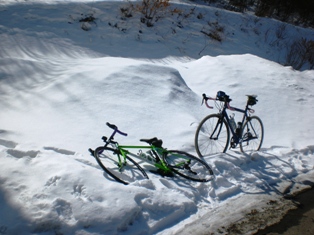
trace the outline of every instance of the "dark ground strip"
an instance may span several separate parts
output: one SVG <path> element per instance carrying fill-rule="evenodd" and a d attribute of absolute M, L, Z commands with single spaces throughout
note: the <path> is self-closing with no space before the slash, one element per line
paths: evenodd
<path fill-rule="evenodd" d="M 264 229 L 254 235 L 275 235 L 279 234 L 284 235 L 295 235 L 299 234 L 306 235 L 314 235 L 314 188 L 311 189 L 306 191 L 296 196 L 294 199 L 298 205 L 298 208 L 294 210 L 290 210 L 283 218 L 280 222 Z"/>

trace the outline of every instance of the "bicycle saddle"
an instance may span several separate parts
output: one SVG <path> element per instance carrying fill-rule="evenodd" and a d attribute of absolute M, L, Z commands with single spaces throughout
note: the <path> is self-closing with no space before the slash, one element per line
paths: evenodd
<path fill-rule="evenodd" d="M 161 139 L 159 139 L 156 137 L 149 139 L 140 139 L 140 141 L 148 143 L 150 145 L 152 145 L 156 147 L 162 147 L 162 143 L 163 143 Z"/>

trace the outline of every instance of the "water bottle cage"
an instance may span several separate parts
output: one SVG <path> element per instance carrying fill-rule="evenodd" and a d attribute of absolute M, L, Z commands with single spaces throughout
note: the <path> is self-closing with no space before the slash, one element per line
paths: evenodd
<path fill-rule="evenodd" d="M 241 135 L 241 132 L 242 122 L 238 122 L 237 125 L 236 131 L 235 132 L 238 137 L 242 136 Z"/>
<path fill-rule="evenodd" d="M 236 125 L 234 118 L 235 117 L 230 115 L 230 126 L 234 132 L 235 131 L 236 131 L 237 126 Z"/>

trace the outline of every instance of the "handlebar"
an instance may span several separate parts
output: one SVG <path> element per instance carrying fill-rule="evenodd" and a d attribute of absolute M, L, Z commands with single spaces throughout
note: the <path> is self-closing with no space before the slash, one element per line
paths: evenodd
<path fill-rule="evenodd" d="M 240 109 L 238 109 L 234 107 L 230 106 L 230 101 L 231 103 L 232 99 L 222 91 L 218 91 L 216 97 L 217 98 L 213 98 L 208 96 L 207 97 L 205 93 L 202 94 L 203 99 L 202 100 L 202 106 L 205 100 L 206 107 L 212 109 L 213 109 L 213 106 L 208 105 L 208 100 L 211 100 L 224 102 L 224 108 L 226 108 L 232 111 L 237 111 L 244 112 Z M 246 108 L 250 113 L 254 113 L 255 111 L 255 110 L 247 106 L 251 105 L 251 106 L 256 104 L 257 100 L 255 95 L 248 95 L 248 99 L 247 103 Z"/>
<path fill-rule="evenodd" d="M 206 107 L 210 109 L 213 109 L 213 106 L 210 106 L 207 101 L 209 100 L 220 101 L 225 102 L 226 105 L 228 109 L 233 110 L 235 109 L 229 105 L 231 104 L 228 104 L 233 100 L 228 97 L 230 96 L 225 95 L 224 92 L 222 93 L 226 96 L 222 97 L 219 98 L 217 95 L 216 98 L 213 98 L 208 96 L 207 97 L 205 93 L 202 94 L 203 99 L 202 100 L 202 104 L 203 104 L 205 100 L 205 103 Z"/>
<path fill-rule="evenodd" d="M 112 129 L 114 130 L 113 136 L 115 133 L 118 133 L 124 136 L 128 136 L 126 135 L 128 134 L 121 131 L 117 129 L 119 128 L 115 125 L 113 124 L 111 124 L 108 122 L 105 124 Z"/>
<path fill-rule="evenodd" d="M 216 100 L 216 98 L 209 97 L 208 98 L 204 92 L 202 95 L 203 97 L 202 102 L 202 106 L 205 100 L 205 104 L 207 108 L 212 109 L 213 109 L 213 106 L 208 105 L 207 101 L 210 100 Z"/>

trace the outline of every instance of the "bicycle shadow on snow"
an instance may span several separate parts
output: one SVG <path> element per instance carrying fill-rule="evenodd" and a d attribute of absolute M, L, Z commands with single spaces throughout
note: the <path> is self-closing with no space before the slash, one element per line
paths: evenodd
<path fill-rule="evenodd" d="M 176 174 L 174 174 L 171 176 L 163 175 L 156 171 L 156 169 L 154 166 L 147 163 L 144 161 L 140 160 L 136 162 L 143 168 L 149 178 L 147 179 L 142 176 L 136 175 L 138 172 L 134 171 L 132 174 L 135 178 L 139 177 L 138 179 L 131 182 L 124 187 L 138 187 L 145 188 L 150 191 L 155 191 L 157 192 L 161 190 L 171 191 L 175 191 L 184 196 L 194 201 L 195 206 L 200 202 L 204 202 L 211 205 L 211 201 L 208 196 L 211 189 L 211 181 L 207 182 L 197 182 L 187 179 Z M 110 182 L 116 183 L 122 185 L 122 183 L 118 182 L 110 176 L 105 172 L 103 172 L 104 178 Z"/>
<path fill-rule="evenodd" d="M 155 173 L 150 172 L 150 170 L 156 170 L 153 166 L 143 161 L 137 161 L 146 172 L 149 178 L 137 180 L 127 185 L 118 182 L 113 179 L 104 172 L 103 174 L 104 178 L 115 184 L 123 186 L 120 189 L 126 192 L 131 191 L 130 197 L 133 198 L 140 211 L 135 219 L 136 223 L 141 225 L 141 230 L 148 234 L 154 234 L 161 230 L 170 228 L 175 224 L 187 218 L 192 214 L 196 213 L 198 209 L 198 205 L 201 201 L 208 205 L 211 203 L 207 198 L 208 192 L 206 193 L 210 187 L 210 183 L 206 183 L 194 182 L 176 175 L 171 176 L 165 176 Z M 131 233 L 136 227 L 132 226 L 128 226 L 127 230 Z M 175 202 L 172 198 L 176 198 Z M 167 198 L 171 199 L 168 202 Z M 199 193 L 205 191 L 204 193 Z"/>
<path fill-rule="evenodd" d="M 206 161 L 212 168 L 216 177 L 213 181 L 212 184 L 213 189 L 210 195 L 220 201 L 238 195 L 242 193 L 247 194 L 270 194 L 275 193 L 279 195 L 284 196 L 290 193 L 292 188 L 297 184 L 309 185 L 314 184 L 309 181 L 297 182 L 294 178 L 300 173 L 305 173 L 313 169 L 313 165 L 307 163 L 313 153 L 314 146 L 308 146 L 310 147 L 300 150 L 293 150 L 289 152 L 281 154 L 277 151 L 279 147 L 275 147 L 268 149 L 264 149 L 251 155 L 241 153 L 238 151 L 233 151 L 229 150 L 225 153 L 217 154 L 213 156 L 206 158 Z"/>
<path fill-rule="evenodd" d="M 134 199 L 141 212 L 136 219 L 137 223 L 141 224 L 143 229 L 153 234 L 162 228 L 165 229 L 197 212 L 201 208 L 204 210 L 210 210 L 214 208 L 220 207 L 220 202 L 242 195 L 264 195 L 273 196 L 274 194 L 285 197 L 296 184 L 309 184 L 309 181 L 300 182 L 295 178 L 298 174 L 307 172 L 313 169 L 313 164 L 314 161 L 310 162 L 314 152 L 314 146 L 301 150 L 289 150 L 288 148 L 279 147 L 264 149 L 251 155 L 244 154 L 237 151 L 228 150 L 227 153 L 222 153 L 214 155 L 205 159 L 210 166 L 214 170 L 215 177 L 212 181 L 205 183 L 193 182 L 176 175 L 172 177 L 164 176 L 150 172 L 154 167 L 143 161 L 137 161 L 147 173 L 149 179 L 138 180 L 130 184 L 123 187 L 130 187 L 131 191 L 136 190 L 134 194 Z M 161 196 L 173 196 L 178 197 L 184 201 L 183 205 L 174 205 L 165 203 L 156 214 L 156 204 Z M 104 178 L 117 184 L 122 185 L 111 178 L 104 172 Z M 133 225 L 127 228 L 133 232 Z M 269 201 L 269 203 L 274 203 L 274 201 Z M 124 188 L 128 191 L 130 188 Z"/>
<path fill-rule="evenodd" d="M 249 195 L 271 195 L 276 194 L 282 196 L 288 191 L 280 185 L 286 182 L 287 189 L 297 182 L 292 179 L 301 171 L 294 166 L 291 162 L 293 155 L 289 153 L 283 156 L 266 149 L 260 152 L 249 155 L 244 154 L 237 151 L 229 151 L 224 154 L 218 154 L 206 159 L 208 163 L 214 171 L 215 177 L 212 181 L 205 183 L 194 182 L 175 175 L 172 177 L 164 176 L 150 172 L 154 167 L 143 161 L 137 161 L 147 173 L 149 179 L 136 181 L 124 187 L 139 188 L 134 199 L 143 212 L 150 215 L 155 221 L 155 224 L 151 224 L 145 218 L 144 214 L 140 214 L 137 219 L 144 227 L 152 232 L 158 231 L 160 227 L 166 228 L 177 221 L 187 218 L 189 213 L 194 213 L 200 208 L 208 210 L 219 207 L 221 202 L 244 194 Z M 152 195 L 159 195 L 160 191 L 167 195 L 172 195 L 173 191 L 178 196 L 184 196 L 189 202 L 183 207 L 189 212 L 177 214 L 179 210 L 171 204 L 173 211 L 164 210 L 158 214 L 154 213 L 155 207 L 151 206 Z M 114 183 L 114 181 L 104 173 L 104 177 Z"/>
<path fill-rule="evenodd" d="M 310 185 L 314 183 L 308 180 L 298 180 L 294 178 L 301 173 L 305 173 L 314 168 L 309 159 L 314 155 L 314 146 L 299 150 L 292 150 L 282 147 L 275 147 L 262 150 L 251 155 L 240 153 L 242 152 L 228 150 L 227 153 L 222 153 L 214 155 L 205 159 L 214 172 L 214 179 L 206 183 L 193 182 L 182 177 L 175 175 L 173 177 L 163 176 L 157 173 L 150 172 L 154 167 L 142 161 L 138 161 L 148 175 L 149 179 L 143 179 L 133 182 L 128 186 L 142 187 L 150 191 L 167 190 L 174 190 L 193 200 L 195 204 L 204 203 L 211 207 L 215 207 L 215 203 L 223 201 L 242 194 L 260 195 L 264 194 L 269 195 L 275 194 L 286 197 L 294 187 L 301 184 L 306 185 Z M 118 183 L 104 172 L 104 177 L 111 182 Z"/>
<path fill-rule="evenodd" d="M 170 176 L 166 176 L 156 172 L 156 168 L 154 166 L 147 164 L 143 161 L 139 162 L 145 171 L 147 171 L 148 175 L 150 179 L 163 179 L 163 181 L 162 181 L 165 186 L 169 188 L 173 188 L 175 186 L 181 189 L 192 190 L 199 187 L 199 185 L 205 185 L 208 189 L 208 185 L 212 182 L 197 182 L 183 177 L 174 173 Z"/>

